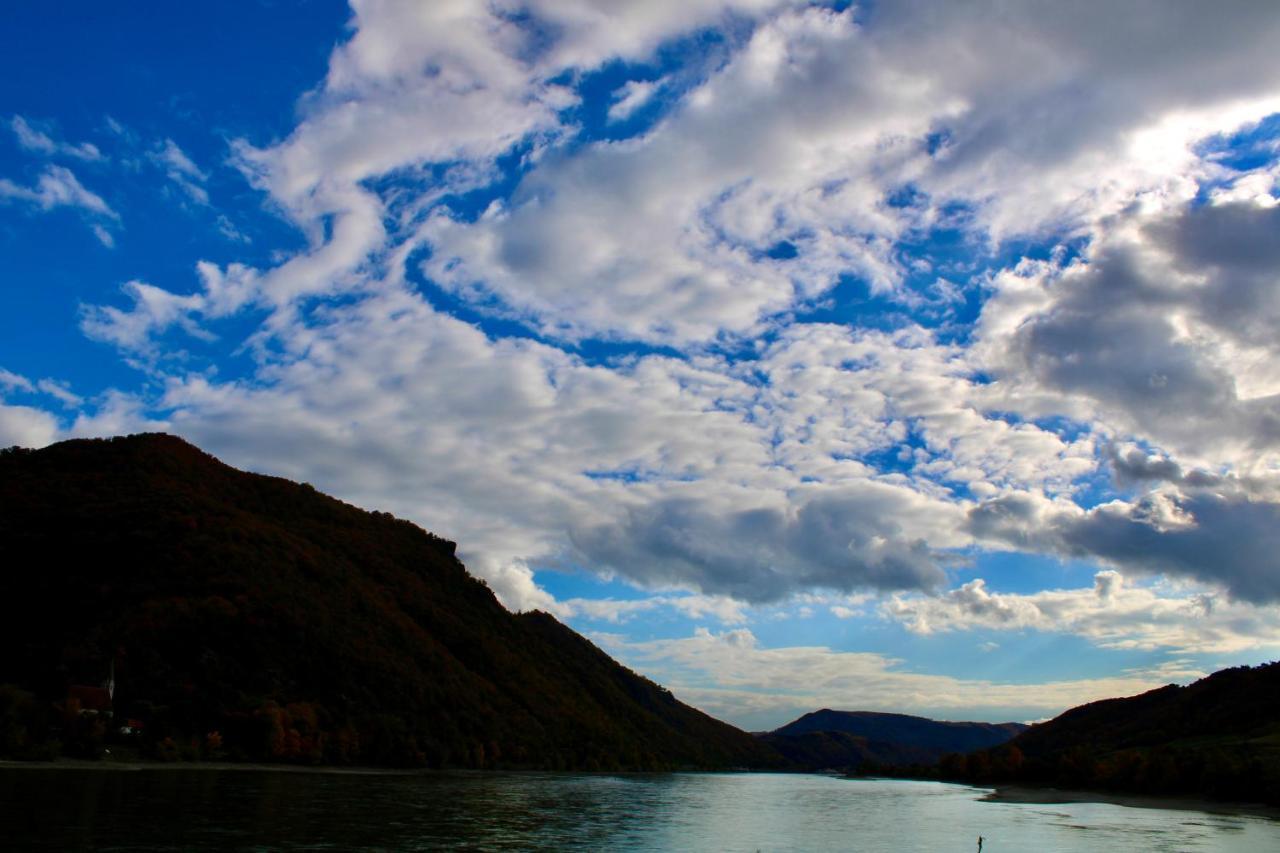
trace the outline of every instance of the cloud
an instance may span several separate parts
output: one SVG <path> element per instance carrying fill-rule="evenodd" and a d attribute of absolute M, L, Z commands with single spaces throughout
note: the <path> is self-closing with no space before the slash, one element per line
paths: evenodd
<path fill-rule="evenodd" d="M 1186 493 L 1176 490 L 1154 490 L 1131 502 L 1116 500 L 1085 510 L 1067 502 L 1051 502 L 1026 494 L 1010 494 L 991 499 L 969 510 L 969 529 L 981 540 L 1071 557 L 1101 560 L 1126 571 L 1141 574 L 1161 574 L 1184 578 L 1225 590 L 1233 599 L 1260 604 L 1280 601 L 1280 533 L 1280 503 L 1255 499 L 1239 491 L 1194 490 Z"/>
<path fill-rule="evenodd" d="M 195 375 L 170 381 L 162 407 L 172 411 L 171 427 L 235 464 L 308 481 L 365 506 L 393 510 L 461 543 L 470 567 L 488 578 L 528 579 L 530 563 L 608 569 L 644 588 L 677 588 L 753 601 L 780 600 L 810 585 L 849 590 L 865 586 L 894 589 L 936 586 L 944 580 L 935 548 L 968 544 L 963 510 L 907 480 L 877 482 L 865 465 L 833 463 L 819 444 L 807 461 L 797 445 L 784 468 L 770 450 L 778 424 L 763 414 L 758 384 L 735 377 L 725 363 L 650 356 L 614 365 L 592 365 L 555 347 L 518 339 L 490 339 L 471 325 L 437 312 L 413 292 L 391 291 L 325 310 L 318 325 L 292 328 L 284 344 L 296 357 L 270 361 L 255 381 L 221 382 Z M 127 345 L 158 325 L 173 324 L 190 303 L 150 302 L 142 289 L 134 313 L 105 317 L 101 333 Z M 507 603 L 528 607 L 533 599 L 520 592 Z"/>
<path fill-rule="evenodd" d="M 620 337 L 679 344 L 757 333 L 769 317 L 828 291 L 844 275 L 858 275 L 880 292 L 900 290 L 904 273 L 893 242 L 940 220 L 947 205 L 962 204 L 973 210 L 967 228 L 984 237 L 1085 229 L 1142 198 L 1146 204 L 1194 197 L 1200 162 L 1193 145 L 1207 135 L 1247 123 L 1280 109 L 1275 93 L 1280 74 L 1266 35 L 1278 32 L 1275 15 L 1233 15 L 1214 21 L 1215 39 L 1194 39 L 1202 10 L 1177 9 L 1152 29 L 1147 12 L 1131 7 L 1102 16 L 1066 10 L 1049 15 L 987 3 L 927 15 L 905 4 L 881 10 L 859 27 L 853 13 L 814 9 L 776 15 L 758 26 L 742 48 L 643 138 L 587 145 L 572 158 L 543 157 L 508 203 L 492 207 L 478 223 L 439 214 L 422 233 L 434 251 L 425 271 L 437 282 L 483 305 L 494 298 L 550 335 Z M 798 255 L 784 264 L 768 257 L 767 249 L 790 240 Z M 906 185 L 915 189 L 923 202 L 903 207 L 887 201 Z M 994 36 L 1010 47 L 996 53 L 967 49 Z M 1237 38 L 1227 50 L 1218 40 L 1225 31 Z M 1128 51 L 1109 47 L 1120 32 Z"/>
<path fill-rule="evenodd" d="M 924 12 L 914 3 L 841 11 L 764 2 L 619 3 L 605 16 L 591 3 L 360 3 L 322 84 L 299 104 L 299 124 L 278 144 L 235 143 L 233 161 L 303 235 L 307 247 L 268 267 L 200 262 L 189 294 L 130 281 L 127 306 L 86 307 L 85 333 L 162 363 L 160 339 L 175 327 L 208 341 L 221 320 L 251 308 L 267 316 L 243 344 L 255 367 L 234 381 L 165 362 L 162 397 L 119 406 L 119 424 L 154 406 L 179 431 L 237 464 L 310 481 L 365 506 L 391 509 L 462 542 L 466 559 L 515 607 L 554 605 L 533 583 L 533 567 L 570 566 L 611 573 L 646 589 L 753 602 L 781 601 L 807 590 L 944 590 L 957 551 L 977 546 L 1084 556 L 1135 574 L 1171 572 L 1256 601 L 1272 600 L 1276 412 L 1273 163 L 1242 173 L 1198 146 L 1278 109 L 1277 11 L 1128 6 L 1107 11 L 978 3 Z M 664 93 L 663 116 L 634 139 L 594 142 L 570 122 L 584 77 L 612 60 L 645 64 L 666 44 L 720 26 L 722 52 Z M 205 174 L 170 142 L 155 153 L 174 180 L 202 189 Z M 615 115 L 654 95 L 634 79 L 619 89 Z M 1107 464 L 1127 494 L 1097 506 Z M 872 307 L 833 300 L 835 287 L 865 290 Z M 1034 241 L 1033 258 L 1008 258 L 1014 235 Z M 616 358 L 597 355 L 594 338 L 625 344 Z M 10 196 L 37 205 L 37 190 L 6 184 Z M 622 620 L 630 604 L 589 605 Z"/>
<path fill-rule="evenodd" d="M 38 390 L 47 395 L 54 398 L 66 408 L 77 408 L 83 404 L 84 399 L 71 391 L 68 383 L 48 378 L 40 380 L 37 385 Z"/>
<path fill-rule="evenodd" d="M 191 315 L 205 306 L 205 298 L 198 294 L 179 296 L 141 281 L 128 281 L 121 288 L 133 301 L 133 307 L 126 311 L 109 306 L 81 306 L 80 328 L 90 338 L 110 343 L 125 351 L 137 353 L 150 351 L 153 347 L 153 336 L 177 324 L 189 335 L 204 340 L 210 339 L 210 335 L 196 324 Z"/>
<path fill-rule="evenodd" d="M 1066 633 L 1082 636 L 1102 647 L 1129 649 L 1165 649 L 1186 653 L 1234 653 L 1249 649 L 1280 646 L 1280 632 L 1272 609 L 1231 601 L 1205 591 L 1163 595 L 1156 589 L 1127 585 L 1119 573 L 1109 569 L 1096 574 L 1093 588 L 1038 591 L 1024 594 L 990 592 L 980 577 L 936 597 L 894 596 L 880 607 L 881 614 L 920 634 L 974 630 L 1027 631 Z"/>
<path fill-rule="evenodd" d="M 992 369 L 1023 393 L 1036 391 L 1056 394 L 1082 416 L 1103 419 L 1117 432 L 1144 436 L 1177 454 L 1212 463 L 1239 462 L 1274 453 L 1280 442 L 1280 387 L 1273 368 L 1280 351 L 1270 330 L 1280 317 L 1276 270 L 1280 255 L 1272 235 L 1280 225 L 1280 209 L 1237 203 L 1182 208 L 1155 217 L 1138 217 L 1099 240 L 1088 256 L 1066 266 L 1028 267 L 1023 274 L 1004 275 L 982 320 Z"/>
<path fill-rule="evenodd" d="M 35 390 L 32 382 L 26 378 L 20 375 L 6 369 L 0 368 L 0 388 L 6 391 L 24 391 L 29 393 Z"/>
<path fill-rule="evenodd" d="M 7 202 L 27 205 L 43 212 L 65 207 L 76 209 L 89 220 L 90 228 L 101 243 L 108 248 L 114 247 L 114 238 L 106 226 L 119 227 L 120 217 L 100 196 L 85 188 L 71 171 L 59 165 L 47 165 L 33 186 L 28 187 L 17 184 L 8 179 L 0 178 L 0 205 Z"/>
<path fill-rule="evenodd" d="M 616 623 L 625 623 L 639 614 L 661 609 L 669 609 L 692 619 L 711 617 L 723 624 L 742 624 L 749 620 L 744 604 L 729 597 L 684 594 L 651 596 L 635 599 L 595 599 L 575 598 L 557 602 L 553 607 L 555 613 L 563 618 L 579 617 Z"/>
<path fill-rule="evenodd" d="M 31 407 L 0 404 L 0 447 L 18 446 L 36 448 L 47 446 L 59 438 L 58 424 L 55 418 L 48 413 Z"/>
<path fill-rule="evenodd" d="M 572 540 L 589 565 L 607 567 L 635 580 L 651 584 L 690 584 L 697 589 L 755 602 L 776 601 L 798 589 L 933 589 L 946 579 L 925 539 L 914 539 L 903 530 L 902 516 L 926 511 L 927 503 L 910 491 L 886 485 L 868 483 L 813 491 L 810 499 L 799 497 L 788 505 L 717 509 L 717 497 L 702 489 L 696 498 L 676 495 L 629 509 L 623 518 L 573 531 Z"/>
<path fill-rule="evenodd" d="M 148 154 L 151 161 L 164 170 L 168 179 L 180 188 L 191 200 L 200 205 L 205 206 L 209 205 L 209 196 L 205 187 L 208 177 L 172 139 L 167 139 Z"/>
<path fill-rule="evenodd" d="M 873 653 L 839 651 L 823 646 L 764 648 L 747 627 L 716 633 L 700 627 L 688 638 L 635 642 L 615 635 L 595 634 L 591 636 L 617 658 L 669 686 L 678 697 L 716 716 L 750 729 L 771 729 L 816 708 L 828 707 L 846 710 L 877 710 L 918 714 L 940 719 L 973 718 L 995 721 L 1035 719 L 1054 716 L 1069 707 L 1102 698 L 1136 694 L 1167 683 L 1169 671 L 1140 671 L 1115 677 L 1020 684 L 981 679 L 967 679 L 908 671 L 900 660 Z M 1178 680 L 1188 680 L 1198 675 L 1181 666 Z"/>
<path fill-rule="evenodd" d="M 46 156 L 67 156 L 84 161 L 102 161 L 103 156 L 97 147 L 90 143 L 71 144 L 55 140 L 50 134 L 22 116 L 14 115 L 9 124 L 20 146 L 27 151 Z"/>
<path fill-rule="evenodd" d="M 52 165 L 45 168 L 34 187 L 23 187 L 7 179 L 0 179 L 0 199 L 28 203 L 46 211 L 63 206 L 76 208 L 110 220 L 119 220 L 118 216 L 101 197 L 83 187 L 71 171 L 61 166 Z"/>
<path fill-rule="evenodd" d="M 616 122 L 626 120 L 651 99 L 660 86 L 657 82 L 633 80 L 628 82 L 619 88 L 616 100 L 608 109 L 607 117 L 610 122 Z"/>

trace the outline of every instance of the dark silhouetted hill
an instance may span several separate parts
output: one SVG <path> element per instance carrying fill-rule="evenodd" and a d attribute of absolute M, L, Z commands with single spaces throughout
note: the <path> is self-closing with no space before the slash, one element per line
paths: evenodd
<path fill-rule="evenodd" d="M 837 711 L 824 709 L 806 715 L 760 738 L 797 765 L 809 768 L 856 768 L 881 765 L 931 765 L 949 753 L 964 753 L 1002 744 L 1028 727 L 1018 723 L 943 722 L 909 715 L 860 711 Z"/>
<path fill-rule="evenodd" d="M 780 759 L 755 738 L 677 701 L 667 690 L 619 665 L 585 639 L 542 612 L 511 614 L 454 557 L 454 545 L 386 513 L 367 512 L 290 481 L 237 471 L 179 439 L 162 434 L 67 442 L 36 451 L 10 449 L 0 458 L 0 754 L 38 756 L 64 751 L 90 754 L 130 718 L 143 727 L 133 742 L 156 757 L 219 757 L 300 762 L 482 767 L 621 768 L 772 766 Z M 77 713 L 70 687 L 101 684 L 115 666 L 115 720 Z"/>
<path fill-rule="evenodd" d="M 987 783 L 1017 783 L 1156 794 L 1188 794 L 1280 804 L 1280 662 L 1222 670 L 1185 687 L 1170 685 L 1133 697 L 1105 700 L 1076 707 L 1049 721 L 1035 725 L 1004 746 L 964 756 L 949 756 L 941 762 L 942 777 Z"/>

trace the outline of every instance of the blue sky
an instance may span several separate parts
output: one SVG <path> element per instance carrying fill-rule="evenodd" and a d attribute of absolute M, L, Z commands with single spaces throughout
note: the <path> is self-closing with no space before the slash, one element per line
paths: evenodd
<path fill-rule="evenodd" d="M 0 443 L 36 446 L 76 436 L 168 429 L 240 467 L 296 478 L 365 507 L 394 511 L 458 542 L 466 562 L 512 609 L 545 608 L 692 703 L 747 728 L 769 728 L 816 707 L 874 708 L 970 719 L 1039 719 L 1074 704 L 1273 658 L 1280 643 L 1280 351 L 1277 344 L 1280 207 L 1280 16 L 1269 8 L 978 4 L 963 10 L 911 2 L 853 5 L 757 0 L 679 2 L 262 3 L 249 4 L 16 4 L 0 13 L 0 301 Z"/>

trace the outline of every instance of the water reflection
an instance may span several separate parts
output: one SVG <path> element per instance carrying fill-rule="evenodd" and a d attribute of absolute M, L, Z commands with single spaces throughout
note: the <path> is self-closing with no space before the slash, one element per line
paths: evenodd
<path fill-rule="evenodd" d="M 759 850 L 973 851 L 979 834 L 986 838 L 983 852 L 1105 850 L 1109 851 L 1280 850 L 1280 823 L 1261 818 L 1087 803 L 1048 806 L 980 801 L 981 792 L 961 786 L 905 781 L 849 780 L 813 775 L 737 774 L 672 774 L 632 775 L 434 773 L 428 774 L 353 774 L 202 769 L 116 770 L 0 769 L 0 839 L 5 850 L 434 850 L 446 849 Z"/>

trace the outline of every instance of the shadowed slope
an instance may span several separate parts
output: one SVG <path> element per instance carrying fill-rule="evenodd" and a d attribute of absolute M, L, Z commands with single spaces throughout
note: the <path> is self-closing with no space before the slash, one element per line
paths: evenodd
<path fill-rule="evenodd" d="M 669 692 L 618 664 L 546 613 L 511 614 L 454 558 L 454 545 L 386 513 L 366 512 L 286 480 L 237 471 L 179 439 L 163 434 L 65 442 L 39 451 L 11 450 L 0 454 L 0 679 L 47 702 L 63 699 L 70 684 L 101 682 L 114 661 L 117 713 L 143 718 L 151 747 L 219 734 L 219 750 L 235 757 L 317 762 L 586 768 L 768 766 L 779 759 L 754 738 L 675 700 Z"/>

